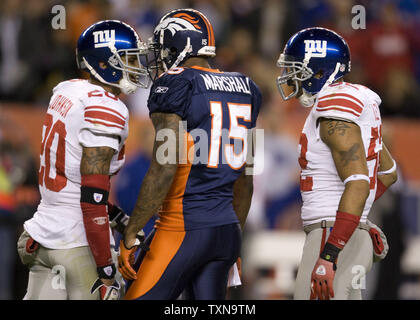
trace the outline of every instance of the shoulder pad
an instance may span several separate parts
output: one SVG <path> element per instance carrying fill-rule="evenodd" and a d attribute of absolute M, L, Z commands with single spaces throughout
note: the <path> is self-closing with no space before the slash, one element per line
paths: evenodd
<path fill-rule="evenodd" d="M 192 86 L 190 81 L 185 77 L 166 73 L 158 79 L 156 80 L 151 89 L 148 101 L 148 106 L 150 113 L 158 112 L 167 113 L 173 113 L 177 114 L 182 118 L 185 118 L 192 94 Z"/>
<path fill-rule="evenodd" d="M 317 117 L 322 117 L 335 118 L 353 121 L 360 117 L 366 105 L 366 98 L 362 88 L 359 88 L 355 85 L 344 83 L 329 86 L 327 89 L 322 91 L 318 97 L 317 102 L 314 107 Z"/>
<path fill-rule="evenodd" d="M 121 100 L 104 90 L 94 90 L 86 93 L 86 95 L 83 100 L 84 104 L 84 129 L 87 129 L 95 133 L 102 134 L 107 134 L 121 136 L 124 134 L 128 125 L 129 115 L 127 108 Z"/>
<path fill-rule="evenodd" d="M 74 92 L 78 92 L 81 87 L 91 86 L 90 85 L 87 80 L 83 79 L 73 79 L 69 80 L 63 81 L 57 84 L 53 89 L 53 93 L 62 90 L 68 91 L 73 93 Z"/>

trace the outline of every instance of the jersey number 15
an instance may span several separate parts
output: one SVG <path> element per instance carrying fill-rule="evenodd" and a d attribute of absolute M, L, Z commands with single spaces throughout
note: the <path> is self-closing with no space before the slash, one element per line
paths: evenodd
<path fill-rule="evenodd" d="M 242 149 L 240 153 L 236 153 L 232 144 L 228 143 L 224 145 L 224 159 L 231 168 L 236 170 L 241 168 L 246 163 L 248 130 L 246 126 L 238 123 L 238 119 L 243 119 L 246 123 L 251 121 L 251 104 L 226 103 L 229 113 L 229 139 L 235 139 L 242 140 Z M 222 147 L 221 138 L 222 138 L 223 116 L 222 102 L 218 101 L 210 101 L 210 112 L 212 117 L 211 128 L 210 147 L 208 163 L 208 167 L 213 168 L 217 168 L 219 163 L 219 154 Z"/>

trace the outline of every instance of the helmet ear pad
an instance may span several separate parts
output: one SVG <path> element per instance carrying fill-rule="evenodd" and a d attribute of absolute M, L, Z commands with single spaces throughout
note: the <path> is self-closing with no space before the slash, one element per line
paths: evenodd
<path fill-rule="evenodd" d="M 316 93 L 320 91 L 325 83 L 329 76 L 329 74 L 326 74 L 323 69 L 318 69 L 316 73 L 314 71 L 314 75 L 310 78 L 306 80 L 301 83 L 302 88 L 311 93 Z"/>
<path fill-rule="evenodd" d="M 162 44 L 163 52 L 164 50 L 164 55 L 163 59 L 168 67 L 172 66 L 178 57 L 187 45 L 187 43 L 181 31 L 172 36 L 169 30 L 165 30 L 164 38 L 164 42 L 166 46 Z M 185 58 L 178 64 L 181 65 L 184 61 L 191 56 L 188 52 Z"/>
<path fill-rule="evenodd" d="M 110 79 L 107 81 L 111 82 L 116 83 L 120 80 L 121 80 L 123 75 L 121 70 L 116 70 L 118 69 L 113 68 L 109 65 L 107 60 L 105 57 L 102 59 L 99 57 L 92 55 L 87 52 L 84 56 L 84 57 L 89 64 L 98 74 L 98 75 L 104 79 Z M 107 67 L 108 68 L 102 68 L 100 65 L 101 62 L 105 63 Z"/>
<path fill-rule="evenodd" d="M 168 49 L 167 50 L 167 56 L 166 60 L 169 65 L 172 65 L 176 60 L 180 52 L 176 47 L 172 47 Z"/>
<path fill-rule="evenodd" d="M 315 61 L 316 58 L 312 58 L 314 59 L 309 63 L 308 67 L 313 71 L 314 75 L 310 78 L 302 82 L 302 87 L 308 92 L 314 94 L 318 93 L 323 87 L 331 75 L 335 70 L 330 70 L 325 66 L 323 65 L 323 61 Z M 344 76 L 345 72 L 340 71 L 334 76 L 335 80 L 334 81 Z"/>

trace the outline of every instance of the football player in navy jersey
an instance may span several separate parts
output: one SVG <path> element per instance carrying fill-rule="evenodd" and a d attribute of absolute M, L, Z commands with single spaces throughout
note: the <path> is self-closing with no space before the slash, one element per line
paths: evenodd
<path fill-rule="evenodd" d="M 187 299 L 225 299 L 229 270 L 240 256 L 241 234 L 250 206 L 253 189 L 252 175 L 247 155 L 251 149 L 248 134 L 255 126 L 261 103 L 261 94 L 255 83 L 247 76 L 234 72 L 223 72 L 210 67 L 208 59 L 215 56 L 215 41 L 212 27 L 208 19 L 200 12 L 192 9 L 182 9 L 169 12 L 161 18 L 154 31 L 152 48 L 156 51 L 159 63 L 164 72 L 155 80 L 150 92 L 148 106 L 156 134 L 152 163 L 146 175 L 120 247 L 119 268 L 125 279 L 132 281 L 124 299 L 176 299 L 183 291 Z M 136 273 L 132 266 L 135 252 L 139 244 L 135 236 L 157 210 L 159 214 L 153 235 L 146 240 L 150 250 L 141 254 L 142 260 Z"/>

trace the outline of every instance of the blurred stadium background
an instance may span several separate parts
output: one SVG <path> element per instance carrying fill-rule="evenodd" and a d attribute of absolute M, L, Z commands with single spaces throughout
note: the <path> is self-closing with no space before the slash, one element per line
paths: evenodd
<path fill-rule="evenodd" d="M 217 57 L 211 61 L 213 66 L 228 71 L 239 71 L 251 76 L 263 91 L 263 104 L 258 125 L 265 130 L 264 173 L 255 177 L 255 193 L 244 236 L 243 259 L 243 286 L 229 291 L 230 298 L 240 299 L 291 299 L 296 269 L 300 258 L 304 237 L 301 227 L 297 150 L 298 137 L 308 111 L 293 102 L 282 102 L 274 82 L 278 71 L 274 64 L 287 39 L 301 28 L 313 26 L 329 27 L 343 35 L 350 45 L 352 57 L 352 71 L 346 81 L 367 85 L 378 92 L 383 101 L 380 107 L 384 121 L 384 140 L 398 162 L 399 180 L 374 206 L 370 216 L 371 220 L 381 226 L 387 235 L 390 246 L 389 256 L 368 274 L 363 292 L 365 299 L 420 299 L 420 135 L 420 1 L 416 0 L 203 0 L 76 0 L 60 1 L 38 0 L 1 0 L 0 5 L 0 289 L 0 299 L 21 299 L 25 293 L 28 273 L 17 257 L 16 241 L 22 230 L 22 223 L 33 215 L 39 200 L 37 184 L 38 158 L 43 118 L 53 88 L 59 81 L 84 76 L 78 73 L 75 61 L 75 44 L 80 33 L 91 24 L 102 19 L 120 19 L 134 26 L 145 41 L 151 36 L 154 24 L 163 13 L 175 8 L 192 7 L 202 11 L 213 23 L 217 44 Z M 146 105 L 148 90 L 140 90 L 133 96 L 123 98 L 131 111 L 130 134 L 127 145 L 128 158 L 124 168 L 113 182 L 111 197 L 130 213 L 143 177 L 148 167 L 153 136 Z M 362 4 L 368 13 L 366 29 L 355 30 L 351 28 L 352 6 Z M 57 4 L 63 5 L 66 11 L 65 30 L 53 30 L 51 8 Z"/>

